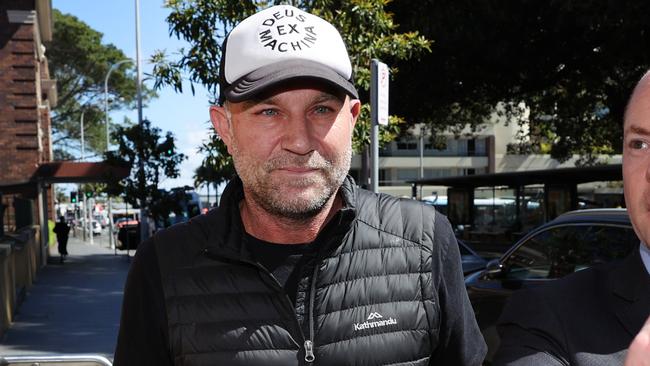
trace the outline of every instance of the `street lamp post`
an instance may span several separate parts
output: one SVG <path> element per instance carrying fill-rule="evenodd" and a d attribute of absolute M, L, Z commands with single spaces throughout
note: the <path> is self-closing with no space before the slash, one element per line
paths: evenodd
<path fill-rule="evenodd" d="M 143 128 L 142 101 L 142 74 L 140 54 L 140 0 L 135 0 L 135 12 L 136 16 L 135 20 L 136 32 L 136 69 L 137 91 L 138 124 L 141 129 Z M 148 227 L 147 216 L 147 209 L 145 199 L 141 197 L 140 200 L 140 242 L 143 242 L 147 237 Z M 141 146 L 138 152 L 139 159 L 139 167 L 138 174 L 140 185 L 140 189 L 144 188 L 145 184 L 144 152 Z"/>
<path fill-rule="evenodd" d="M 129 62 L 133 63 L 133 60 L 129 59 L 125 59 L 118 62 L 112 65 L 109 69 L 106 75 L 104 85 L 104 102 L 105 116 L 106 138 L 106 151 L 108 152 L 110 144 L 109 126 L 108 105 L 108 81 L 112 71 L 119 67 L 121 65 Z M 113 227 L 112 204 L 112 198 L 108 194 L 108 201 L 107 205 L 108 207 L 109 229 L 109 244 L 111 249 L 115 249 L 115 240 L 113 234 Z"/>
<path fill-rule="evenodd" d="M 84 112 L 82 109 L 80 120 L 80 127 L 81 149 L 81 162 L 85 162 L 85 151 L 84 128 Z M 84 243 L 86 240 L 86 233 L 88 221 L 87 220 L 87 206 L 85 192 L 82 192 L 83 206 L 83 222 L 82 227 L 83 239 Z M 78 185 L 79 189 L 82 186 Z"/>

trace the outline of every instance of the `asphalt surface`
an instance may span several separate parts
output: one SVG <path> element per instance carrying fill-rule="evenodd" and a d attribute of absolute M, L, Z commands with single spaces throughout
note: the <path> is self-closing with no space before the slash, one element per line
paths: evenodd
<path fill-rule="evenodd" d="M 11 327 L 0 342 L 0 356 L 59 354 L 97 354 L 112 358 L 117 336 L 124 283 L 131 260 L 124 252 L 115 252 L 109 248 L 106 229 L 102 234 L 94 237 L 94 245 L 81 240 L 80 235 L 75 238 L 71 236 L 68 245 L 69 256 L 64 264 L 60 264 L 56 247 L 51 252 L 50 263 L 40 270 L 32 287 L 28 290 L 24 301 L 18 309 Z"/>

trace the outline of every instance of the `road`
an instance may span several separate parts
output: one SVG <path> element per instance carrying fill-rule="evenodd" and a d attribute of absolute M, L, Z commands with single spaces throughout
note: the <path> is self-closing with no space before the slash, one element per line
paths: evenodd
<path fill-rule="evenodd" d="M 105 229 L 101 236 L 94 236 L 94 245 L 81 241 L 81 234 L 70 238 L 68 246 L 69 257 L 63 265 L 58 262 L 58 255 L 55 248 L 49 264 L 38 273 L 36 282 L 27 292 L 27 296 L 18 310 L 13 324 L 0 343 L 0 355 L 81 354 L 100 354 L 112 358 L 119 324 L 119 318 L 124 284 L 131 260 L 121 251 L 116 255 L 108 246 L 108 239 Z"/>

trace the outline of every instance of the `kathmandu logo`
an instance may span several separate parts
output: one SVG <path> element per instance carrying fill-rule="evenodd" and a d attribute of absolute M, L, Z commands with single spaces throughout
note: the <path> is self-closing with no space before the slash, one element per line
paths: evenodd
<path fill-rule="evenodd" d="M 390 317 L 384 320 L 382 315 L 377 312 L 373 312 L 368 315 L 366 322 L 360 323 L 353 323 L 354 331 L 358 331 L 373 328 L 384 327 L 390 325 L 397 325 L 397 320 Z M 376 320 L 380 318 L 382 320 Z"/>

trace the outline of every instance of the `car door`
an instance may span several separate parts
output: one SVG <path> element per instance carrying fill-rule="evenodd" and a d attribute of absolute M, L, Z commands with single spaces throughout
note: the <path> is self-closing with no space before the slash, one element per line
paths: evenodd
<path fill-rule="evenodd" d="M 495 325 L 508 298 L 515 291 L 540 285 L 594 265 L 625 257 L 633 248 L 637 248 L 639 241 L 631 227 L 623 225 L 589 224 L 572 224 L 546 228 L 523 239 L 500 260 L 501 271 L 491 273 L 485 271 L 468 279 L 466 283 L 469 296 L 477 318 L 478 323 L 492 352 L 498 343 Z"/>

